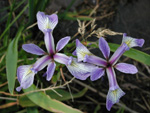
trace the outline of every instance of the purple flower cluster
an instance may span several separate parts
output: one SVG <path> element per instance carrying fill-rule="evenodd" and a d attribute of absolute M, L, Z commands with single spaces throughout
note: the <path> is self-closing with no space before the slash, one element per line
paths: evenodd
<path fill-rule="evenodd" d="M 110 54 L 110 49 L 107 42 L 106 42 L 104 38 L 101 37 L 99 40 L 99 48 L 105 58 L 105 59 L 98 57 L 93 54 L 77 39 L 76 42 L 76 49 L 73 54 L 77 56 L 77 59 L 71 56 L 68 56 L 62 53 L 58 53 L 68 44 L 70 38 L 69 36 L 65 37 L 58 41 L 58 42 L 55 49 L 55 46 L 54 39 L 52 34 L 53 30 L 57 24 L 58 22 L 58 18 L 56 14 L 48 15 L 46 15 L 42 12 L 38 12 L 37 15 L 37 19 L 38 27 L 44 34 L 44 40 L 47 51 L 46 53 L 43 49 L 42 49 L 36 45 L 31 43 L 29 44 L 24 44 L 22 47 L 26 52 L 37 55 L 43 55 L 42 57 L 37 60 L 34 64 L 28 65 L 23 65 L 18 67 L 17 71 L 17 75 L 20 86 L 15 89 L 19 92 L 22 88 L 25 89 L 29 87 L 33 84 L 35 74 L 47 66 L 46 79 L 49 81 L 52 77 L 55 71 L 56 65 L 55 61 L 56 62 L 66 65 L 66 66 L 71 74 L 76 78 L 81 80 L 85 80 L 90 76 L 91 81 L 94 81 L 100 78 L 104 75 L 106 71 L 109 82 L 109 90 L 107 95 L 106 106 L 108 110 L 110 110 L 113 104 L 117 103 L 121 97 L 125 94 L 121 89 L 118 84 L 116 79 L 116 75 L 114 69 L 115 68 L 120 71 L 124 73 L 134 74 L 138 72 L 137 68 L 133 65 L 124 63 L 118 63 L 117 65 L 117 62 L 124 52 L 128 50 L 132 47 L 139 46 L 140 48 L 144 44 L 144 40 L 142 39 L 137 39 L 130 37 L 125 34 L 123 36 L 123 40 L 121 45 L 112 56 L 112 57 L 109 58 Z"/>
<path fill-rule="evenodd" d="M 80 61 L 81 61 L 96 65 L 97 67 L 91 72 L 91 76 L 90 77 L 91 81 L 94 81 L 102 77 L 105 73 L 105 71 L 106 71 L 109 82 L 109 90 L 107 95 L 106 106 L 107 110 L 111 111 L 110 110 L 113 104 L 117 103 L 122 96 L 125 95 L 125 94 L 118 85 L 116 78 L 116 75 L 114 69 L 115 68 L 120 71 L 124 73 L 130 74 L 134 74 L 138 72 L 137 68 L 133 65 L 125 63 L 120 63 L 116 64 L 119 59 L 125 51 L 129 50 L 131 47 L 135 47 L 137 46 L 142 47 L 144 43 L 144 40 L 142 39 L 137 39 L 127 36 L 125 35 L 127 34 L 123 34 L 123 38 L 121 46 L 117 49 L 113 55 L 109 59 L 110 53 L 110 49 L 106 41 L 102 36 L 99 40 L 99 48 L 101 51 L 106 60 L 103 59 L 94 55 L 77 39 L 76 42 L 76 50 L 72 53 L 77 56 L 79 62 Z"/>

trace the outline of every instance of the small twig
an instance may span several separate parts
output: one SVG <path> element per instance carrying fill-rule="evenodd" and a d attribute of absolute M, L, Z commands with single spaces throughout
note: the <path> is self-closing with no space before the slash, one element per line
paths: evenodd
<path fill-rule="evenodd" d="M 57 90 L 52 89 L 52 91 L 56 93 L 58 96 L 63 97 L 63 96 L 56 91 Z"/>
<path fill-rule="evenodd" d="M 2 109 L 10 107 L 18 104 L 18 102 L 10 102 L 12 103 L 3 104 L 5 105 L 0 105 L 0 109 Z"/>
<path fill-rule="evenodd" d="M 35 26 L 36 24 L 37 26 L 37 22 L 33 24 L 26 28 L 25 30 L 27 30 Z"/>
<path fill-rule="evenodd" d="M 0 64 L 2 62 L 6 55 L 6 51 L 0 59 Z"/>
<path fill-rule="evenodd" d="M 148 109 L 149 111 L 150 109 L 150 107 L 148 103 L 142 95 L 141 95 L 144 102 Z"/>
<path fill-rule="evenodd" d="M 0 97 L 0 99 L 5 100 L 13 100 L 17 101 L 17 99 L 15 98 L 4 97 Z"/>
<path fill-rule="evenodd" d="M 69 86 L 69 84 L 67 84 L 68 89 L 70 93 L 71 99 L 72 97 L 72 102 L 74 102 L 73 96 L 71 90 Z M 66 83 L 66 82 L 63 72 L 63 71 L 61 66 L 60 71 L 61 75 L 65 83 Z"/>
<path fill-rule="evenodd" d="M 0 87 L 2 87 L 6 85 L 7 83 L 8 85 L 8 81 L 2 84 L 0 84 Z"/>
<path fill-rule="evenodd" d="M 9 93 L 2 91 L 0 91 L 0 94 L 2 94 L 10 96 L 22 96 L 27 95 L 31 93 L 39 92 L 43 92 L 49 90 L 57 89 L 63 87 L 72 82 L 75 78 L 72 78 L 71 80 L 67 82 L 62 85 L 54 87 L 50 87 L 42 89 L 35 90 L 31 91 L 21 94 L 16 94 L 12 95 Z"/>

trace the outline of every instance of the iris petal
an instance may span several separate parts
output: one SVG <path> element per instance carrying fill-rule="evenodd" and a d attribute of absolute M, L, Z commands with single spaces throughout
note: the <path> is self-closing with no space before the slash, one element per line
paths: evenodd
<path fill-rule="evenodd" d="M 115 67 L 116 69 L 124 73 L 135 74 L 138 72 L 137 68 L 133 65 L 125 63 L 118 63 Z"/>
<path fill-rule="evenodd" d="M 76 78 L 82 80 L 86 80 L 91 74 L 92 70 L 93 70 L 97 67 L 91 64 L 80 62 L 78 62 L 76 58 L 73 58 L 72 63 L 70 65 L 66 65 L 66 66 L 71 74 Z"/>
<path fill-rule="evenodd" d="M 47 81 L 50 81 L 54 73 L 56 66 L 57 65 L 53 62 L 50 62 L 47 68 L 47 79 L 46 77 Z"/>
<path fill-rule="evenodd" d="M 126 51 L 128 47 L 124 42 L 115 52 L 112 56 L 109 61 L 111 65 L 117 64 L 116 63 L 125 51 Z"/>
<path fill-rule="evenodd" d="M 104 68 L 107 64 L 107 61 L 106 61 L 103 59 L 94 55 L 85 55 L 84 60 L 82 61 L 86 62 L 100 66 L 104 66 Z"/>
<path fill-rule="evenodd" d="M 42 12 L 39 11 L 37 14 L 37 21 L 38 27 L 44 34 L 46 30 L 47 32 L 48 29 L 52 29 L 53 30 L 57 24 L 58 22 L 58 16 L 55 14 L 50 15 L 46 15 Z"/>
<path fill-rule="evenodd" d="M 32 65 L 22 65 L 24 66 L 19 66 L 17 70 L 17 74 L 18 80 L 20 84 L 20 86 L 15 89 L 18 91 L 20 91 L 22 88 L 25 89 L 31 86 L 33 83 L 35 73 L 31 71 Z"/>
<path fill-rule="evenodd" d="M 57 53 L 54 55 L 54 59 L 57 63 L 58 62 L 62 64 L 68 65 L 68 63 L 70 59 L 67 55 L 61 53 Z"/>
<path fill-rule="evenodd" d="M 141 47 L 142 47 L 144 43 L 144 39 L 139 39 L 133 38 L 129 36 L 125 35 L 127 34 L 125 33 L 124 32 L 123 37 L 122 43 L 126 43 L 127 44 L 129 48 L 138 46 Z"/>
<path fill-rule="evenodd" d="M 41 70 L 51 62 L 51 60 L 50 56 L 46 55 L 42 57 L 35 62 L 35 64 L 33 64 L 33 66 L 31 70 L 36 73 Z"/>
<path fill-rule="evenodd" d="M 30 43 L 32 44 L 24 44 L 22 47 L 25 51 L 32 54 L 41 55 L 45 54 L 45 51 L 38 46 L 34 44 Z"/>
<path fill-rule="evenodd" d="M 49 54 L 54 54 L 55 52 L 55 48 L 54 39 L 52 34 L 52 30 L 49 30 L 46 32 L 45 33 L 44 39 L 47 50 Z"/>
<path fill-rule="evenodd" d="M 108 59 L 110 54 L 110 49 L 107 42 L 106 41 L 102 36 L 99 40 L 99 47 L 103 54 L 106 59 Z"/>
<path fill-rule="evenodd" d="M 106 105 L 107 110 L 110 111 L 110 110 L 113 105 L 113 104 L 118 103 L 121 97 L 125 95 L 125 94 L 121 89 L 119 86 L 117 89 L 111 90 L 109 89 L 107 96 Z"/>
<path fill-rule="evenodd" d="M 100 78 L 104 75 L 105 70 L 102 68 L 94 68 L 96 69 L 91 72 L 91 76 L 90 77 L 91 81 L 94 81 Z"/>
<path fill-rule="evenodd" d="M 116 75 L 113 67 L 110 67 L 106 68 L 106 70 L 109 82 L 109 89 L 114 90 L 117 88 L 118 88 L 118 84 L 116 79 Z"/>
<path fill-rule="evenodd" d="M 58 41 L 60 42 L 57 43 L 56 50 L 57 52 L 61 50 L 65 47 L 66 43 L 67 45 L 70 39 L 70 37 L 68 36 L 66 37 L 65 37 Z"/>
<path fill-rule="evenodd" d="M 92 55 L 92 53 L 80 42 L 77 38 L 76 41 L 76 52 L 78 60 L 79 61 L 83 61 L 86 54 L 87 55 Z"/>

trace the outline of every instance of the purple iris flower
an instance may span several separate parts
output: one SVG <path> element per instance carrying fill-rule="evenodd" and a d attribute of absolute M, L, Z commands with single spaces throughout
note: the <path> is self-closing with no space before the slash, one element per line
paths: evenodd
<path fill-rule="evenodd" d="M 68 42 L 69 42 L 70 38 L 69 36 L 65 37 L 60 40 L 59 41 L 56 46 L 56 50 L 55 48 L 54 39 L 52 35 L 52 31 L 57 24 L 58 22 L 58 18 L 56 14 L 48 15 L 46 15 L 42 12 L 38 12 L 37 14 L 38 26 L 40 30 L 44 33 L 44 39 L 47 51 L 46 53 L 43 49 L 42 49 L 36 45 L 31 43 L 32 44 L 24 44 L 22 47 L 26 52 L 37 55 L 44 55 L 44 56 L 40 58 L 32 65 L 27 65 L 19 66 L 17 70 L 17 75 L 20 86 L 15 89 L 19 92 L 22 88 L 25 89 L 29 87 L 33 84 L 35 74 L 39 71 L 41 70 L 48 65 L 46 74 L 46 78 L 48 81 L 51 80 L 52 77 L 54 73 L 56 66 L 55 61 L 62 64 L 66 65 L 66 66 L 72 75 L 77 78 L 81 80 L 84 80 L 90 76 L 91 72 L 95 67 L 94 65 L 86 63 L 81 63 L 83 62 L 78 63 L 77 59 L 70 56 L 70 57 L 64 54 L 58 52 L 62 50 Z"/>
<path fill-rule="evenodd" d="M 144 43 L 144 40 L 142 39 L 137 39 L 127 36 L 125 35 L 127 34 L 123 34 L 123 40 L 121 45 L 109 59 L 110 53 L 110 49 L 107 42 L 106 42 L 104 38 L 101 37 L 99 40 L 99 48 L 101 51 L 106 60 L 103 59 L 94 55 L 77 39 L 76 42 L 76 49 L 74 53 L 72 54 L 77 55 L 78 59 L 78 61 L 88 62 L 89 63 L 94 64 L 100 67 L 101 68 L 95 68 L 92 72 L 90 78 L 93 82 L 94 81 L 102 77 L 106 71 L 108 77 L 109 83 L 109 90 L 107 96 L 106 107 L 109 112 L 113 104 L 117 103 L 122 96 L 126 94 L 121 90 L 121 89 L 118 84 L 116 79 L 116 75 L 114 69 L 115 68 L 120 71 L 124 73 L 130 74 L 134 74 L 138 72 L 137 68 L 133 65 L 125 63 L 120 63 L 116 64 L 119 59 L 124 52 L 128 50 L 129 50 L 129 48 L 137 46 L 141 47 Z"/>

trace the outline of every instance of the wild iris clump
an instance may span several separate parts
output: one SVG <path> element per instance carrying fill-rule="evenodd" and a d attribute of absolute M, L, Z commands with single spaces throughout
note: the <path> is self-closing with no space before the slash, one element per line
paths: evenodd
<path fill-rule="evenodd" d="M 137 68 L 134 65 L 125 63 L 117 63 L 117 62 L 124 52 L 128 51 L 131 47 L 135 47 L 137 46 L 142 47 L 144 43 L 144 39 L 137 39 L 130 37 L 125 34 L 123 34 L 123 38 L 122 42 L 120 46 L 114 53 L 110 58 L 110 48 L 106 40 L 102 37 L 98 37 L 99 39 L 99 48 L 103 55 L 105 59 L 99 57 L 93 54 L 77 39 L 76 40 L 76 48 L 73 54 L 76 57 L 72 56 L 68 56 L 64 54 L 66 53 L 60 53 L 60 52 L 68 43 L 71 37 L 67 36 L 59 40 L 56 47 L 54 41 L 56 40 L 53 36 L 53 31 L 58 22 L 58 16 L 55 14 L 50 15 L 46 15 L 42 12 L 38 12 L 37 15 L 37 21 L 38 27 L 44 34 L 44 40 L 47 51 L 47 52 L 36 45 L 31 43 L 29 44 L 24 44 L 22 47 L 26 52 L 37 55 L 42 56 L 33 64 L 19 66 L 17 70 L 17 75 L 20 86 L 15 89 L 19 92 L 22 88 L 24 89 L 29 88 L 33 83 L 35 74 L 36 74 L 40 71 L 47 66 L 46 77 L 46 81 L 50 81 L 55 71 L 56 66 L 56 62 L 57 62 L 66 66 L 70 73 L 76 78 L 80 80 L 86 80 L 89 76 L 92 82 L 93 81 L 100 79 L 103 75 L 104 76 L 106 71 L 106 73 L 109 81 L 109 89 L 106 100 L 106 107 L 109 112 L 111 108 L 115 103 L 119 102 L 119 100 L 125 93 L 119 86 L 116 79 L 116 76 L 114 68 L 124 73 L 130 74 L 134 74 L 138 72 Z"/>

